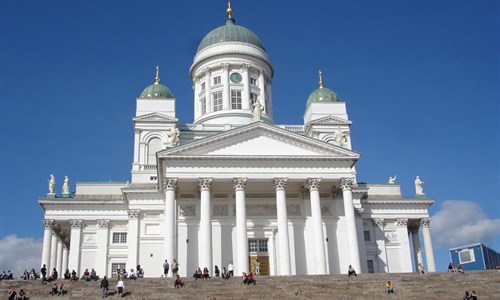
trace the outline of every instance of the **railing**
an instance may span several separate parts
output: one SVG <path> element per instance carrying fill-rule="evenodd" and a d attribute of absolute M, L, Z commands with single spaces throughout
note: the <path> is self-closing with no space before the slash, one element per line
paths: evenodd
<path fill-rule="evenodd" d="M 157 166 L 155 165 L 142 165 L 141 168 L 141 170 L 156 170 L 157 168 Z"/>

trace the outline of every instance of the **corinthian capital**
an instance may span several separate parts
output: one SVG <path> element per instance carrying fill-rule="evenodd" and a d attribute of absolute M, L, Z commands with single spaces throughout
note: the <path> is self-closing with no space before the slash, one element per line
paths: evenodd
<path fill-rule="evenodd" d="M 54 226 L 55 222 L 55 220 L 51 219 L 45 219 L 44 222 L 44 229 L 50 229 Z"/>
<path fill-rule="evenodd" d="M 210 189 L 212 184 L 213 178 L 199 178 L 199 189 L 202 190 L 208 190 Z"/>
<path fill-rule="evenodd" d="M 128 217 L 131 219 L 137 219 L 139 216 L 140 210 L 129 210 L 128 213 Z"/>
<path fill-rule="evenodd" d="M 74 228 L 81 228 L 83 222 L 84 221 L 80 220 L 71 219 L 70 222 L 71 227 Z"/>
<path fill-rule="evenodd" d="M 421 218 L 420 225 L 421 228 L 429 228 L 430 224 L 431 218 L 427 217 L 423 217 L 425 218 Z"/>
<path fill-rule="evenodd" d="M 163 178 L 164 188 L 164 192 L 166 192 L 168 190 L 176 190 L 177 186 L 177 178 L 169 178 L 165 177 Z"/>
<path fill-rule="evenodd" d="M 321 178 L 308 178 L 307 181 L 307 186 L 309 190 L 319 190 L 320 186 Z"/>
<path fill-rule="evenodd" d="M 408 223 L 408 219 L 406 218 L 398 218 L 396 221 L 397 228 L 398 227 L 407 227 Z"/>
<path fill-rule="evenodd" d="M 274 178 L 274 185 L 276 189 L 286 189 L 287 183 L 288 178 Z"/>
<path fill-rule="evenodd" d="M 354 182 L 352 178 L 341 178 L 340 183 L 341 187 L 343 190 L 352 189 L 353 183 Z"/>
<path fill-rule="evenodd" d="M 108 227 L 110 220 L 106 219 L 99 219 L 98 221 L 97 219 L 97 224 L 99 228 L 108 228 Z"/>
<path fill-rule="evenodd" d="M 246 186 L 247 180 L 247 178 L 234 178 L 233 181 L 233 185 L 236 191 L 237 190 L 244 190 Z"/>

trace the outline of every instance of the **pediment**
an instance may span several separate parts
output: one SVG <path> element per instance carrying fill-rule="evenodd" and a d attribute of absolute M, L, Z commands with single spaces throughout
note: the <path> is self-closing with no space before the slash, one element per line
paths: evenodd
<path fill-rule="evenodd" d="M 135 122 L 177 122 L 177 119 L 160 113 L 154 112 L 155 113 L 151 113 L 135 117 L 133 120 Z"/>
<path fill-rule="evenodd" d="M 340 126 L 351 125 L 352 121 L 340 118 L 333 116 L 327 116 L 317 119 L 316 119 L 306 124 L 305 129 L 306 133 L 310 127 L 314 125 L 325 125 L 330 126 L 328 125 L 336 126 Z"/>
<path fill-rule="evenodd" d="M 320 158 L 338 158 L 351 159 L 355 160 L 359 158 L 359 154 L 350 150 L 327 143 L 277 127 L 260 122 L 256 122 L 245 126 L 192 142 L 188 144 L 173 148 L 164 150 L 158 153 L 158 159 L 176 156 L 209 157 L 255 157 L 295 158 L 306 157 L 309 159 Z"/>

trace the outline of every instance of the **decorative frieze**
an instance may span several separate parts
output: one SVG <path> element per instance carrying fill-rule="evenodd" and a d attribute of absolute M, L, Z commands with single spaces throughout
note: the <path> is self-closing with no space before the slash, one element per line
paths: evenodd
<path fill-rule="evenodd" d="M 227 216 L 229 215 L 228 210 L 228 206 L 226 205 L 214 205 L 213 208 L 213 216 Z"/>
<path fill-rule="evenodd" d="M 74 228 L 81 228 L 83 223 L 83 222 L 84 221 L 80 220 L 71 219 L 70 221 L 69 219 L 71 227 Z"/>
<path fill-rule="evenodd" d="M 333 215 L 331 209 L 331 205 L 329 204 L 322 204 L 321 207 L 321 215 L 324 216 L 331 216 Z"/>
<path fill-rule="evenodd" d="M 274 185 L 277 190 L 280 189 L 286 189 L 287 183 L 288 178 L 274 178 Z"/>
<path fill-rule="evenodd" d="M 300 204 L 288 204 L 287 207 L 287 212 L 288 216 L 300 216 L 301 214 Z"/>
<path fill-rule="evenodd" d="M 353 183 L 354 182 L 352 178 L 341 178 L 340 183 L 342 189 L 344 190 L 348 190 L 352 189 Z"/>
<path fill-rule="evenodd" d="M 246 210 L 247 216 L 276 216 L 277 212 L 276 207 L 276 205 L 270 204 L 252 204 L 246 206 Z"/>
<path fill-rule="evenodd" d="M 171 178 L 165 177 L 163 178 L 164 192 L 166 192 L 168 190 L 176 190 L 177 186 L 177 178 Z"/>
<path fill-rule="evenodd" d="M 421 228 L 429 228 L 430 224 L 431 218 L 427 217 L 423 217 L 425 218 L 421 218 L 420 225 Z"/>
<path fill-rule="evenodd" d="M 398 236 L 396 232 L 390 231 L 392 232 L 387 232 L 386 231 L 385 236 L 388 241 L 388 242 L 393 243 L 399 242 L 398 241 Z"/>
<path fill-rule="evenodd" d="M 212 184 L 213 178 L 199 178 L 199 189 L 202 190 L 210 190 Z"/>
<path fill-rule="evenodd" d="M 129 219 L 137 219 L 139 216 L 140 210 L 130 210 L 129 209 L 128 214 Z"/>
<path fill-rule="evenodd" d="M 196 212 L 195 205 L 179 205 L 179 216 L 184 217 L 192 217 L 196 216 Z"/>
<path fill-rule="evenodd" d="M 319 190 L 321 181 L 321 178 L 308 178 L 307 181 L 307 186 L 309 190 Z"/>
<path fill-rule="evenodd" d="M 247 180 L 247 178 L 234 178 L 233 181 L 233 185 L 236 191 L 237 190 L 244 190 L 246 186 Z"/>

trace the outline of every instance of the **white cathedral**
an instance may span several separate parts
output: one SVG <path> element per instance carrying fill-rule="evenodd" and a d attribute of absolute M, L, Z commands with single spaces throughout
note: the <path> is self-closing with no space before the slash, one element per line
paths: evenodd
<path fill-rule="evenodd" d="M 251 270 L 255 260 L 259 260 L 262 275 L 345 274 L 350 264 L 359 273 L 415 272 L 419 264 L 424 265 L 420 239 L 424 246 L 427 271 L 435 271 L 428 207 L 435 201 L 424 196 L 403 197 L 400 186 L 393 181 L 386 184 L 357 183 L 355 165 L 361 155 L 351 149 L 350 122 L 345 105 L 331 89 L 325 88 L 320 74 L 319 87 L 305 100 L 304 124 L 274 125 L 272 89 L 273 68 L 262 42 L 252 31 L 236 24 L 229 4 L 225 24 L 209 32 L 200 43 L 189 72 L 194 88 L 194 123 L 181 124 L 176 116 L 176 100 L 171 90 L 161 83 L 158 70 L 153 84 L 145 88 L 136 101 L 136 114 L 133 119 L 134 135 L 133 161 L 130 182 L 77 182 L 75 193 L 69 194 L 67 177 L 62 195 L 56 195 L 52 184 L 47 195 L 37 199 L 44 211 L 44 237 L 41 263 L 62 274 L 67 268 L 81 274 L 86 269 L 94 268 L 100 276 L 114 276 L 118 269 L 134 269 L 140 264 L 145 271 L 145 277 L 158 277 L 163 273 L 162 262 L 178 259 L 180 276 L 190 276 L 197 267 L 208 267 L 213 274 L 215 264 L 221 269 L 232 261 L 236 275 Z"/>

